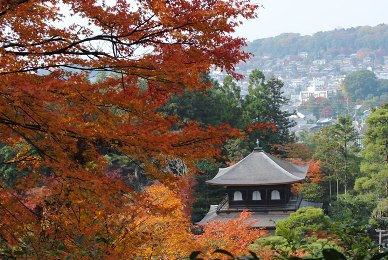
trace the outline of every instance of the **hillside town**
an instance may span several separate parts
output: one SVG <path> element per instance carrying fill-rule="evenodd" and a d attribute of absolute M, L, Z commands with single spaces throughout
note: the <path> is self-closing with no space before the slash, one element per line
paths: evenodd
<path fill-rule="evenodd" d="M 298 111 L 301 105 L 306 102 L 311 98 L 320 98 L 325 99 L 336 96 L 341 90 L 341 84 L 348 73 L 364 70 L 372 71 L 376 75 L 377 79 L 388 79 L 388 56 L 379 56 L 379 52 L 366 49 L 362 49 L 357 52 L 349 55 L 342 54 L 336 55 L 326 55 L 322 58 L 312 57 L 313 55 L 307 52 L 299 52 L 298 55 L 287 55 L 281 58 L 268 55 L 264 55 L 259 57 L 255 56 L 245 64 L 241 64 L 237 67 L 237 71 L 245 77 L 239 84 L 241 87 L 241 94 L 245 96 L 248 92 L 248 77 L 254 68 L 259 68 L 265 74 L 267 78 L 274 77 L 278 78 L 284 82 L 284 96 L 289 99 L 289 104 L 283 108 L 290 112 L 296 111 L 292 118 L 298 125 L 292 129 L 297 135 L 303 130 L 307 130 L 314 131 L 323 126 L 331 124 L 334 120 L 329 115 L 317 117 L 310 113 L 305 114 Z M 360 137 L 365 129 L 365 120 L 370 111 L 368 109 L 361 111 L 362 106 L 349 104 L 349 100 L 343 99 L 344 104 L 347 108 L 349 115 L 353 115 L 355 120 L 354 123 L 356 127 L 360 132 Z M 221 83 L 226 74 L 219 70 L 213 70 L 210 75 Z"/>
<path fill-rule="evenodd" d="M 245 64 L 239 64 L 242 66 L 237 67 L 237 72 L 245 76 L 244 80 L 239 84 L 242 86 L 242 94 L 246 94 L 248 84 L 247 77 L 254 68 L 258 68 L 263 71 L 267 78 L 273 76 L 281 79 L 284 83 L 284 95 L 290 99 L 290 105 L 297 106 L 311 96 L 326 98 L 337 93 L 340 89 L 341 82 L 348 73 L 363 70 L 369 70 L 374 72 L 377 78 L 384 79 L 388 79 L 388 56 L 379 57 L 375 52 L 364 52 L 360 51 L 359 53 L 354 53 L 350 55 L 341 54 L 334 57 L 330 56 L 320 59 L 315 59 L 306 52 L 301 52 L 297 55 L 289 55 L 279 58 L 268 56 L 254 57 Z M 213 70 L 211 76 L 215 79 L 221 82 L 226 75 L 226 73 L 219 70 Z"/>

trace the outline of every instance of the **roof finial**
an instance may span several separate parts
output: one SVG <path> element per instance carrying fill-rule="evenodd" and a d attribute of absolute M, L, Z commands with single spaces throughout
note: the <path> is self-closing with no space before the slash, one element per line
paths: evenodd
<path fill-rule="evenodd" d="M 257 145 L 254 149 L 254 151 L 263 151 L 262 147 L 260 147 L 259 141 L 260 140 L 256 139 L 256 145 Z"/>

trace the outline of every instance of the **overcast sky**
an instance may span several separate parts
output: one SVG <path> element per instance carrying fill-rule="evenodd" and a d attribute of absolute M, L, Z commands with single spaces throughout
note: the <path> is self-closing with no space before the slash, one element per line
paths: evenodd
<path fill-rule="evenodd" d="M 237 29 L 237 34 L 248 39 L 250 41 L 257 39 L 279 35 L 279 34 L 289 32 L 299 33 L 303 35 L 310 34 L 320 31 L 326 31 L 338 28 L 347 28 L 367 25 L 374 26 L 383 23 L 388 24 L 388 0 L 287 0 L 253 0 L 253 2 L 262 4 L 264 6 L 258 10 L 259 18 L 247 22 L 241 27 Z"/>

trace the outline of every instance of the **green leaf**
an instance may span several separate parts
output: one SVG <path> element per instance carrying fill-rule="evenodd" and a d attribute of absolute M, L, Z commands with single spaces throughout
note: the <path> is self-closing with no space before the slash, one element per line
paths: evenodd
<path fill-rule="evenodd" d="M 251 251 L 248 252 L 251 254 L 253 260 L 260 260 L 260 258 L 256 255 L 257 254 Z"/>
<path fill-rule="evenodd" d="M 16 255 L 24 255 L 25 253 L 25 252 L 20 250 L 17 250 L 13 251 L 13 254 Z"/>
<path fill-rule="evenodd" d="M 388 251 L 385 251 L 387 252 L 376 254 L 378 255 L 374 255 L 371 259 L 371 260 L 375 260 L 386 259 L 386 258 L 388 255 Z"/>
<path fill-rule="evenodd" d="M 194 251 L 190 254 L 189 259 L 192 260 L 201 260 L 204 258 L 197 258 L 198 255 L 201 254 L 201 251 Z"/>
<path fill-rule="evenodd" d="M 80 235 L 80 236 L 75 239 L 75 241 L 77 244 L 78 245 L 82 245 L 84 243 L 85 239 L 85 235 L 83 234 Z"/>
<path fill-rule="evenodd" d="M 101 242 L 105 244 L 108 244 L 109 242 L 106 238 L 102 237 L 98 237 L 94 240 L 96 240 L 96 242 L 100 243 Z"/>
<path fill-rule="evenodd" d="M 346 257 L 341 253 L 334 249 L 324 249 L 322 252 L 325 260 L 346 260 Z"/>

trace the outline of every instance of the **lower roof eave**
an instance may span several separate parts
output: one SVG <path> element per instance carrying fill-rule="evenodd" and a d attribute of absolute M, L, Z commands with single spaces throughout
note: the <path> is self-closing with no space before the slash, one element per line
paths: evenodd
<path fill-rule="evenodd" d="M 305 180 L 306 179 L 302 179 L 300 180 L 296 180 L 291 182 L 287 182 L 269 183 L 243 183 L 239 184 L 233 183 L 235 184 L 221 183 L 214 183 L 210 181 L 206 181 L 207 184 L 215 186 L 270 186 L 275 185 L 290 184 L 304 182 Z"/>
<path fill-rule="evenodd" d="M 270 230 L 275 228 L 276 222 L 280 220 L 287 219 L 294 210 L 293 211 L 279 212 L 281 211 L 259 212 L 252 212 L 250 217 L 246 220 L 252 224 L 250 224 L 252 228 L 260 228 Z M 209 211 L 204 218 L 200 221 L 195 224 L 203 226 L 210 222 L 217 221 L 222 221 L 235 220 L 239 218 L 242 211 L 238 212 L 226 213 L 221 212 L 217 213 L 217 205 L 211 205 Z"/>

